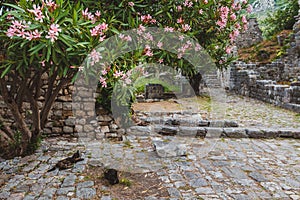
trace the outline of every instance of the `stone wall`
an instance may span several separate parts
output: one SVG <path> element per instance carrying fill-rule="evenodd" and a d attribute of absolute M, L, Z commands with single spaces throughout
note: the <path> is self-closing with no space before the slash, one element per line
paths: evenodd
<path fill-rule="evenodd" d="M 258 43 L 262 41 L 263 40 L 262 33 L 262 32 L 259 27 L 256 18 L 249 18 L 248 21 L 248 30 L 246 31 L 241 33 L 238 37 L 235 42 L 235 44 L 237 47 L 238 48 L 242 48 L 249 47 Z"/>
<path fill-rule="evenodd" d="M 66 134 L 79 136 L 79 137 L 92 139 L 105 137 L 107 135 L 112 135 L 116 134 L 120 132 L 119 128 L 116 124 L 111 114 L 101 107 L 98 106 L 95 110 L 96 102 L 95 98 L 90 98 L 89 101 L 76 98 L 73 104 L 72 94 L 74 93 L 74 85 L 69 85 L 60 91 L 60 92 L 49 114 L 48 121 L 45 126 L 43 130 L 43 134 L 47 136 L 56 136 Z M 14 128 L 15 124 L 12 115 L 9 109 L 8 109 L 1 96 L 0 97 L 0 121 L 5 124 Z M 25 102 L 23 105 L 23 115 L 26 115 L 30 117 L 30 104 Z M 47 87 L 44 80 L 44 86 L 42 86 L 42 93 L 45 93 L 45 88 Z M 81 95 L 85 94 L 89 96 L 92 94 L 85 90 Z M 40 98 L 39 104 L 42 105 L 45 99 Z M 91 119 L 90 116 L 95 116 Z M 96 93 L 95 95 L 92 97 L 96 97 Z M 27 122 L 30 124 L 30 121 Z"/>
<path fill-rule="evenodd" d="M 293 83 L 290 85 L 283 85 L 277 84 L 276 79 L 278 78 L 280 81 L 280 75 L 275 72 L 270 75 L 269 76 L 267 72 L 268 77 L 273 79 L 263 79 L 259 71 L 255 70 L 255 64 L 250 65 L 241 63 L 236 63 L 231 67 L 230 76 L 229 89 L 235 93 L 247 96 L 266 102 L 289 109 L 300 113 L 300 83 L 298 82 Z M 279 64 L 279 67 L 273 66 L 275 69 L 281 68 Z"/>

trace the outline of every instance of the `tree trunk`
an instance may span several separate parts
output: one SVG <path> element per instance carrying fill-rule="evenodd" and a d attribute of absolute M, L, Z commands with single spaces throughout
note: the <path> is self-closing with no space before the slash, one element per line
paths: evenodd
<path fill-rule="evenodd" d="M 189 80 L 190 84 L 194 91 L 196 95 L 200 95 L 200 90 L 199 90 L 201 79 L 202 81 L 202 75 L 199 73 L 196 74 L 191 77 L 190 78 Z"/>

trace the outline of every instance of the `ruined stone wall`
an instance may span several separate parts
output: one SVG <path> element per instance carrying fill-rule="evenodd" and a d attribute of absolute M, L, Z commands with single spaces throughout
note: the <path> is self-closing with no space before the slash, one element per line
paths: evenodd
<path fill-rule="evenodd" d="M 236 38 L 235 44 L 237 47 L 238 48 L 242 48 L 249 47 L 258 43 L 262 41 L 263 40 L 262 33 L 262 32 L 259 27 L 256 18 L 252 18 L 248 19 L 248 30 L 244 32 L 240 33 L 240 34 L 237 39 Z"/>
<path fill-rule="evenodd" d="M 241 63 L 237 63 L 231 67 L 229 89 L 235 93 L 250 97 L 279 106 L 295 111 L 300 113 L 300 82 L 291 83 L 291 85 L 284 85 L 278 84 L 275 80 L 279 76 L 271 77 L 275 79 L 261 79 L 261 75 L 255 70 L 252 68 L 255 68 L 255 65 L 249 65 Z"/>
<path fill-rule="evenodd" d="M 116 133 L 119 128 L 116 124 L 111 114 L 104 109 L 100 107 L 95 110 L 96 102 L 95 98 L 90 99 L 88 102 L 86 99 L 83 105 L 82 102 L 84 100 L 79 99 L 75 99 L 75 102 L 73 103 L 72 95 L 74 91 L 74 86 L 70 84 L 60 91 L 58 96 L 49 114 L 48 121 L 45 126 L 43 130 L 43 134 L 47 136 L 70 135 L 74 135 L 82 137 L 87 137 L 91 139 L 96 138 L 104 137 L 107 133 L 111 134 Z M 14 127 L 15 123 L 11 113 L 4 102 L 0 95 L 0 122 L 12 127 Z M 23 105 L 23 115 L 31 116 L 29 103 L 25 102 Z M 46 81 L 42 81 L 44 82 L 41 93 L 45 93 L 46 86 Z M 40 98 L 39 104 L 42 105 L 45 99 Z M 88 119 L 87 116 L 91 116 L 92 115 L 95 117 L 92 119 Z M 83 131 L 86 136 L 78 134 L 82 134 Z M 30 124 L 30 120 L 26 122 Z M 87 96 L 90 93 L 86 92 Z M 81 118 L 77 116 L 83 116 Z M 93 97 L 97 96 L 95 94 Z"/>

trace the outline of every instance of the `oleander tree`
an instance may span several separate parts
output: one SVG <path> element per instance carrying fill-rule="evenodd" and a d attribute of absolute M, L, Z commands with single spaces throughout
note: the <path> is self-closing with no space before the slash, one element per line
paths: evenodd
<path fill-rule="evenodd" d="M 246 15 L 251 9 L 246 0 L 238 2 L 230 0 L 221 0 L 217 1 L 209 0 L 142 0 L 130 1 L 126 0 L 110 1 L 106 0 L 100 1 L 78 0 L 74 1 L 52 0 L 22 0 L 9 4 L 2 4 L 10 8 L 10 12 L 5 12 L 0 19 L 0 44 L 3 48 L 0 71 L 0 91 L 3 99 L 13 116 L 15 122 L 13 126 L 2 123 L 0 129 L 0 152 L 8 157 L 16 155 L 26 155 L 32 153 L 36 148 L 41 136 L 41 131 L 44 127 L 53 104 L 60 90 L 65 86 L 75 80 L 86 57 L 90 57 L 95 63 L 102 57 L 94 48 L 113 35 L 118 34 L 125 40 L 130 40 L 130 38 L 122 35 L 122 31 L 134 29 L 142 30 L 146 27 L 157 27 L 162 28 L 169 32 L 177 31 L 195 39 L 209 54 L 219 68 L 224 68 L 233 60 L 232 51 L 233 42 L 240 32 L 247 29 L 247 20 Z M 129 81 L 129 73 L 142 62 L 160 62 L 180 70 L 192 80 L 195 72 L 190 64 L 182 59 L 180 53 L 176 54 L 157 49 L 146 48 L 125 54 L 107 66 L 99 75 L 99 84 L 103 93 L 110 97 L 115 83 L 121 79 Z M 45 92 L 41 91 L 42 77 L 47 77 L 47 88 Z M 30 103 L 30 110 L 25 116 L 24 102 Z M 40 98 L 44 99 L 43 104 L 39 104 Z M 185 52 L 184 45 L 180 51 Z"/>

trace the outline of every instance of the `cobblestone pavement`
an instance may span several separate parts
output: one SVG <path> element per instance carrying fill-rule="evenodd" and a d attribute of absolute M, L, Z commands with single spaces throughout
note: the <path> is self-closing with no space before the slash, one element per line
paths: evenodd
<path fill-rule="evenodd" d="M 102 139 L 88 142 L 80 142 L 76 139 L 54 138 L 49 138 L 43 141 L 40 149 L 33 155 L 22 158 L 15 158 L 11 160 L 0 160 L 0 199 L 23 199 L 27 200 L 36 199 L 42 200 L 53 199 L 65 200 L 88 199 L 113 200 L 114 196 L 110 193 L 103 195 L 97 193 L 95 182 L 86 179 L 82 174 L 88 166 L 99 166 L 110 167 L 122 171 L 137 173 L 156 172 L 169 194 L 169 198 L 154 197 L 144 196 L 145 200 L 166 199 L 192 199 L 238 199 L 242 200 L 263 199 L 289 199 L 296 200 L 300 199 L 300 142 L 296 139 L 246 139 L 202 138 L 152 135 L 128 135 L 123 136 L 123 141 L 113 142 Z M 290 127 L 299 128 L 299 115 L 295 113 L 271 106 L 251 99 L 234 96 L 228 96 L 223 106 L 226 110 L 226 119 L 236 119 L 242 127 L 257 126 L 278 128 L 279 127 Z M 160 158 L 154 150 L 153 145 L 153 140 L 171 141 L 177 144 L 185 144 L 187 149 L 187 155 L 182 157 Z M 57 161 L 70 155 L 77 149 L 83 152 L 84 161 L 79 162 L 70 170 L 47 172 Z"/>
<path fill-rule="evenodd" d="M 97 196 L 93 181 L 87 181 L 80 175 L 89 163 L 94 166 L 101 165 L 117 168 L 118 170 L 134 172 L 145 172 L 154 171 L 164 183 L 163 186 L 167 188 L 171 199 L 291 199 L 295 200 L 300 198 L 300 144 L 298 140 L 278 139 L 267 140 L 251 139 L 226 139 L 208 140 L 193 138 L 159 137 L 163 140 L 172 140 L 178 143 L 188 144 L 188 153 L 186 157 L 159 158 L 153 150 L 151 142 L 158 137 L 136 136 L 126 136 L 122 142 L 97 141 L 81 144 L 75 140 L 71 141 L 51 139 L 44 141 L 42 146 L 37 153 L 31 156 L 1 162 L 0 166 L 3 185 L 0 191 L 0 199 L 79 199 L 113 199 L 113 196 Z M 72 170 L 46 172 L 57 161 L 75 150 L 80 149 L 84 154 L 85 160 L 76 164 Z M 214 143 L 213 148 L 205 149 L 208 143 Z M 158 197 L 146 197 L 143 199 L 162 199 Z M 5 176 L 10 176 L 6 181 Z M 55 152 L 52 156 L 50 152 Z"/>

